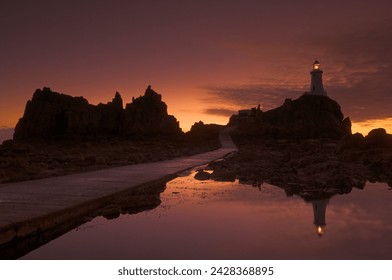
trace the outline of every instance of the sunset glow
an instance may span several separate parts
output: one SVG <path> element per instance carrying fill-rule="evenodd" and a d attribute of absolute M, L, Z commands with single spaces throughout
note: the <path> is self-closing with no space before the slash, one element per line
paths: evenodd
<path fill-rule="evenodd" d="M 367 135 L 372 129 L 383 128 L 390 134 L 392 133 L 392 118 L 387 118 L 383 119 L 374 119 L 357 122 L 353 122 L 352 125 L 352 132 L 355 133 L 357 132 L 363 134 L 363 135 Z"/>
<path fill-rule="evenodd" d="M 330 97 L 340 103 L 345 116 L 349 116 L 353 122 L 353 131 L 364 133 L 371 127 L 385 126 L 390 133 L 390 107 L 392 103 L 391 68 L 391 53 L 392 41 L 390 35 L 392 5 L 390 1 L 379 1 L 372 3 L 365 1 L 332 1 L 322 7 L 317 3 L 287 1 L 285 5 L 260 1 L 246 1 L 240 5 L 237 1 L 228 1 L 223 12 L 221 3 L 201 1 L 194 2 L 172 1 L 165 3 L 155 1 L 119 3 L 88 1 L 67 1 L 60 4 L 46 1 L 21 6 L 9 0 L 0 11 L 0 33 L 2 37 L 2 50 L 0 54 L 3 72 L 0 76 L 0 126 L 14 127 L 23 112 L 26 103 L 37 88 L 49 87 L 56 91 L 75 96 L 84 96 L 91 104 L 106 103 L 112 99 L 116 91 L 120 92 L 126 104 L 134 97 L 141 96 L 148 85 L 161 94 L 168 107 L 169 113 L 175 115 L 186 132 L 195 121 L 226 124 L 230 115 L 238 110 L 254 107 L 260 104 L 264 111 L 281 105 L 286 98 L 296 98 L 309 88 L 312 64 L 316 57 L 322 64 L 325 89 Z"/>

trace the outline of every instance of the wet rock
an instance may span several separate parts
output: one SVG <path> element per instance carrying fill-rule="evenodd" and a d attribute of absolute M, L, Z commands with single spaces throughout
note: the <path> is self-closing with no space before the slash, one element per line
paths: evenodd
<path fill-rule="evenodd" d="M 236 178 L 236 177 L 235 173 L 228 170 L 225 170 L 215 169 L 214 172 L 213 171 L 211 175 L 210 173 L 210 178 L 216 181 L 227 182 L 234 182 Z"/>
<path fill-rule="evenodd" d="M 119 217 L 121 213 L 121 207 L 118 205 L 112 204 L 107 206 L 103 209 L 102 210 L 101 215 L 107 219 L 110 220 L 110 219 L 114 219 Z"/>
<path fill-rule="evenodd" d="M 210 178 L 210 173 L 206 172 L 202 170 L 201 170 L 197 172 L 194 177 L 195 179 L 203 181 L 204 180 L 209 180 Z"/>

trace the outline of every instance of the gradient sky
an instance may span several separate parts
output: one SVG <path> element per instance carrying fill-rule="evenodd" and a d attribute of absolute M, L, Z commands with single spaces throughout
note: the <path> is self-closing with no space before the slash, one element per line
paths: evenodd
<path fill-rule="evenodd" d="M 22 115 L 26 102 L 37 88 L 50 87 L 55 91 L 87 98 L 91 104 L 106 103 L 112 99 L 116 91 L 120 91 L 125 103 L 130 103 L 132 98 L 143 94 L 147 86 L 151 84 L 153 89 L 162 94 L 170 113 L 176 116 L 185 131 L 196 121 L 227 123 L 229 116 L 237 110 L 261 105 L 264 111 L 282 104 L 287 97 L 296 98 L 309 88 L 311 67 L 314 60 L 319 58 L 324 74 L 324 86 L 329 96 L 339 102 L 345 115 L 352 119 L 355 131 L 365 132 L 372 127 L 385 127 L 392 134 L 392 50 L 392 4 L 391 0 L 355 1 L 266 1 L 260 0 L 226 1 L 106 1 L 0 0 L 0 127 L 13 127 Z"/>

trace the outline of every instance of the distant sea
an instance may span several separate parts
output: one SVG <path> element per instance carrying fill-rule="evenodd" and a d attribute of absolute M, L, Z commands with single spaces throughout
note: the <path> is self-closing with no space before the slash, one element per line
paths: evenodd
<path fill-rule="evenodd" d="M 0 143 L 1 145 L 3 141 L 7 140 L 12 139 L 14 131 L 14 129 L 12 128 L 0 128 Z"/>

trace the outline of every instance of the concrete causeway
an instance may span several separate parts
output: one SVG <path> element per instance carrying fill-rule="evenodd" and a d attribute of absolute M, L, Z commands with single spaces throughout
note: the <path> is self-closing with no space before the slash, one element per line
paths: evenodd
<path fill-rule="evenodd" d="M 232 128 L 225 128 L 220 135 L 222 147 L 217 150 L 186 157 L 182 157 L 170 160 L 125 166 L 69 175 L 0 185 L 0 245 L 8 242 L 17 237 L 25 237 L 35 232 L 48 229 L 92 210 L 98 206 L 97 201 L 103 198 L 120 193 L 141 185 L 163 179 L 180 172 L 221 158 L 237 149 L 229 134 Z"/>

